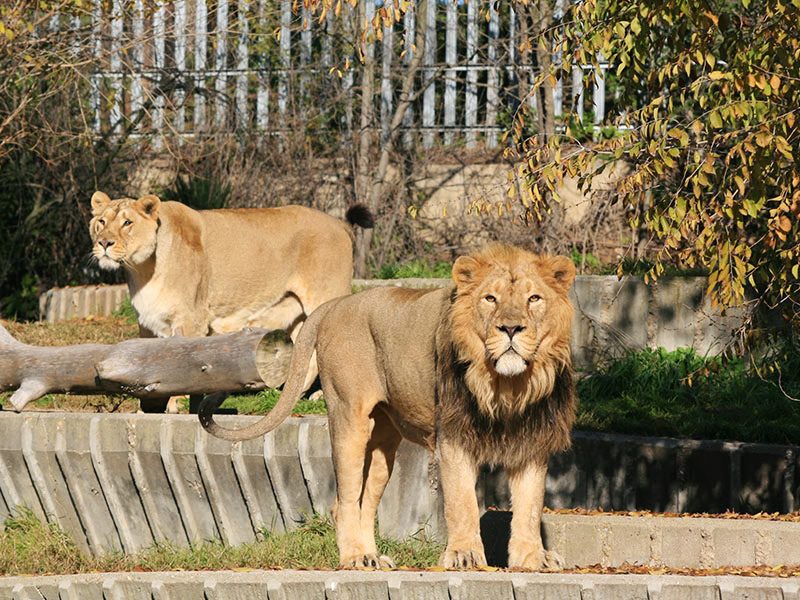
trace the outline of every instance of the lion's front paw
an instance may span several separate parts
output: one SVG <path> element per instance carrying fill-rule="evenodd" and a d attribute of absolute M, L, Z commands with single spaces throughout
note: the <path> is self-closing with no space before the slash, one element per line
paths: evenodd
<path fill-rule="evenodd" d="M 450 570 L 473 569 L 487 566 L 486 559 L 483 550 L 455 550 L 447 549 L 442 555 L 440 559 L 440 565 L 446 569 Z"/>
<path fill-rule="evenodd" d="M 534 571 L 544 569 L 555 570 L 559 570 L 563 568 L 563 560 L 559 554 L 553 551 L 545 551 L 542 546 L 531 548 L 514 550 L 510 550 L 509 555 L 509 568 L 515 569 L 532 570 Z"/>
<path fill-rule="evenodd" d="M 354 555 L 347 558 L 343 557 L 340 562 L 340 568 L 351 569 L 396 569 L 395 562 L 389 557 L 384 555 L 370 554 Z"/>

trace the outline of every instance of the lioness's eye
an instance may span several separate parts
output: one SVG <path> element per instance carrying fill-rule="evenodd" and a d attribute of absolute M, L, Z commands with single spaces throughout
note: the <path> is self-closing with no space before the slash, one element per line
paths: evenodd
<path fill-rule="evenodd" d="M 126 227 L 132 225 L 132 221 L 128 220 L 126 220 L 123 222 L 123 226 Z"/>
<path fill-rule="evenodd" d="M 105 226 L 105 220 L 103 219 L 101 219 L 98 221 L 101 226 Z"/>
<path fill-rule="evenodd" d="M 496 302 L 496 298 L 492 295 L 488 295 L 484 297 L 484 300 L 490 303 L 494 303 Z"/>
<path fill-rule="evenodd" d="M 529 303 L 533 303 L 538 301 L 541 300 L 541 296 L 536 294 L 532 295 L 528 298 Z"/>

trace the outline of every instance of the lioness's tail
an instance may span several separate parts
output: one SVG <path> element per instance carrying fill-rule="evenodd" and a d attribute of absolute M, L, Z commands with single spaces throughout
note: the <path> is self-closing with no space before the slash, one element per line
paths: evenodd
<path fill-rule="evenodd" d="M 366 229 L 374 228 L 374 218 L 368 207 L 363 204 L 356 204 L 347 209 L 345 217 L 348 223 L 353 226 L 357 225 Z"/>
<path fill-rule="evenodd" d="M 330 302 L 319 307 L 308 317 L 303 325 L 294 348 L 290 361 L 287 379 L 280 397 L 273 409 L 261 419 L 252 425 L 238 429 L 224 428 L 213 420 L 213 411 L 220 405 L 228 393 L 218 393 L 207 396 L 202 402 L 198 411 L 200 422 L 206 431 L 219 438 L 231 441 L 240 441 L 262 436 L 277 427 L 289 416 L 304 390 L 304 382 L 315 347 L 319 323 L 332 306 Z"/>

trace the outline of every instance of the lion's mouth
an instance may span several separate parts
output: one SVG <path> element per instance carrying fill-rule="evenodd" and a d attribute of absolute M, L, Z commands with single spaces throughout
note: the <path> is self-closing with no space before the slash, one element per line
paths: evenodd
<path fill-rule="evenodd" d="M 121 261 L 113 258 L 104 253 L 101 256 L 97 257 L 98 263 L 101 269 L 108 270 L 115 270 L 119 268 L 121 264 Z"/>
<path fill-rule="evenodd" d="M 519 375 L 527 370 L 529 362 L 525 359 L 514 349 L 510 347 L 500 357 L 495 360 L 494 366 L 495 370 L 499 375 L 509 377 Z"/>

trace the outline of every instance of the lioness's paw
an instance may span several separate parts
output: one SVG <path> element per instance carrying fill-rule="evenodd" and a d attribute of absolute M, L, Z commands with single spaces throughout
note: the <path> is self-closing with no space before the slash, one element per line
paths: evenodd
<path fill-rule="evenodd" d="M 446 569 L 450 570 L 473 569 L 488 566 L 483 551 L 477 550 L 451 550 L 447 549 L 440 558 L 440 565 Z"/>
<path fill-rule="evenodd" d="M 347 558 L 343 558 L 340 562 L 340 568 L 351 569 L 396 569 L 395 562 L 389 557 L 384 555 L 370 554 L 364 554 Z"/>
<path fill-rule="evenodd" d="M 564 561 L 559 554 L 553 551 L 546 551 L 542 548 L 537 548 L 527 552 L 517 552 L 511 551 L 509 555 L 509 568 L 515 569 L 534 570 L 534 571 L 543 569 L 554 570 L 559 570 L 563 568 Z"/>

